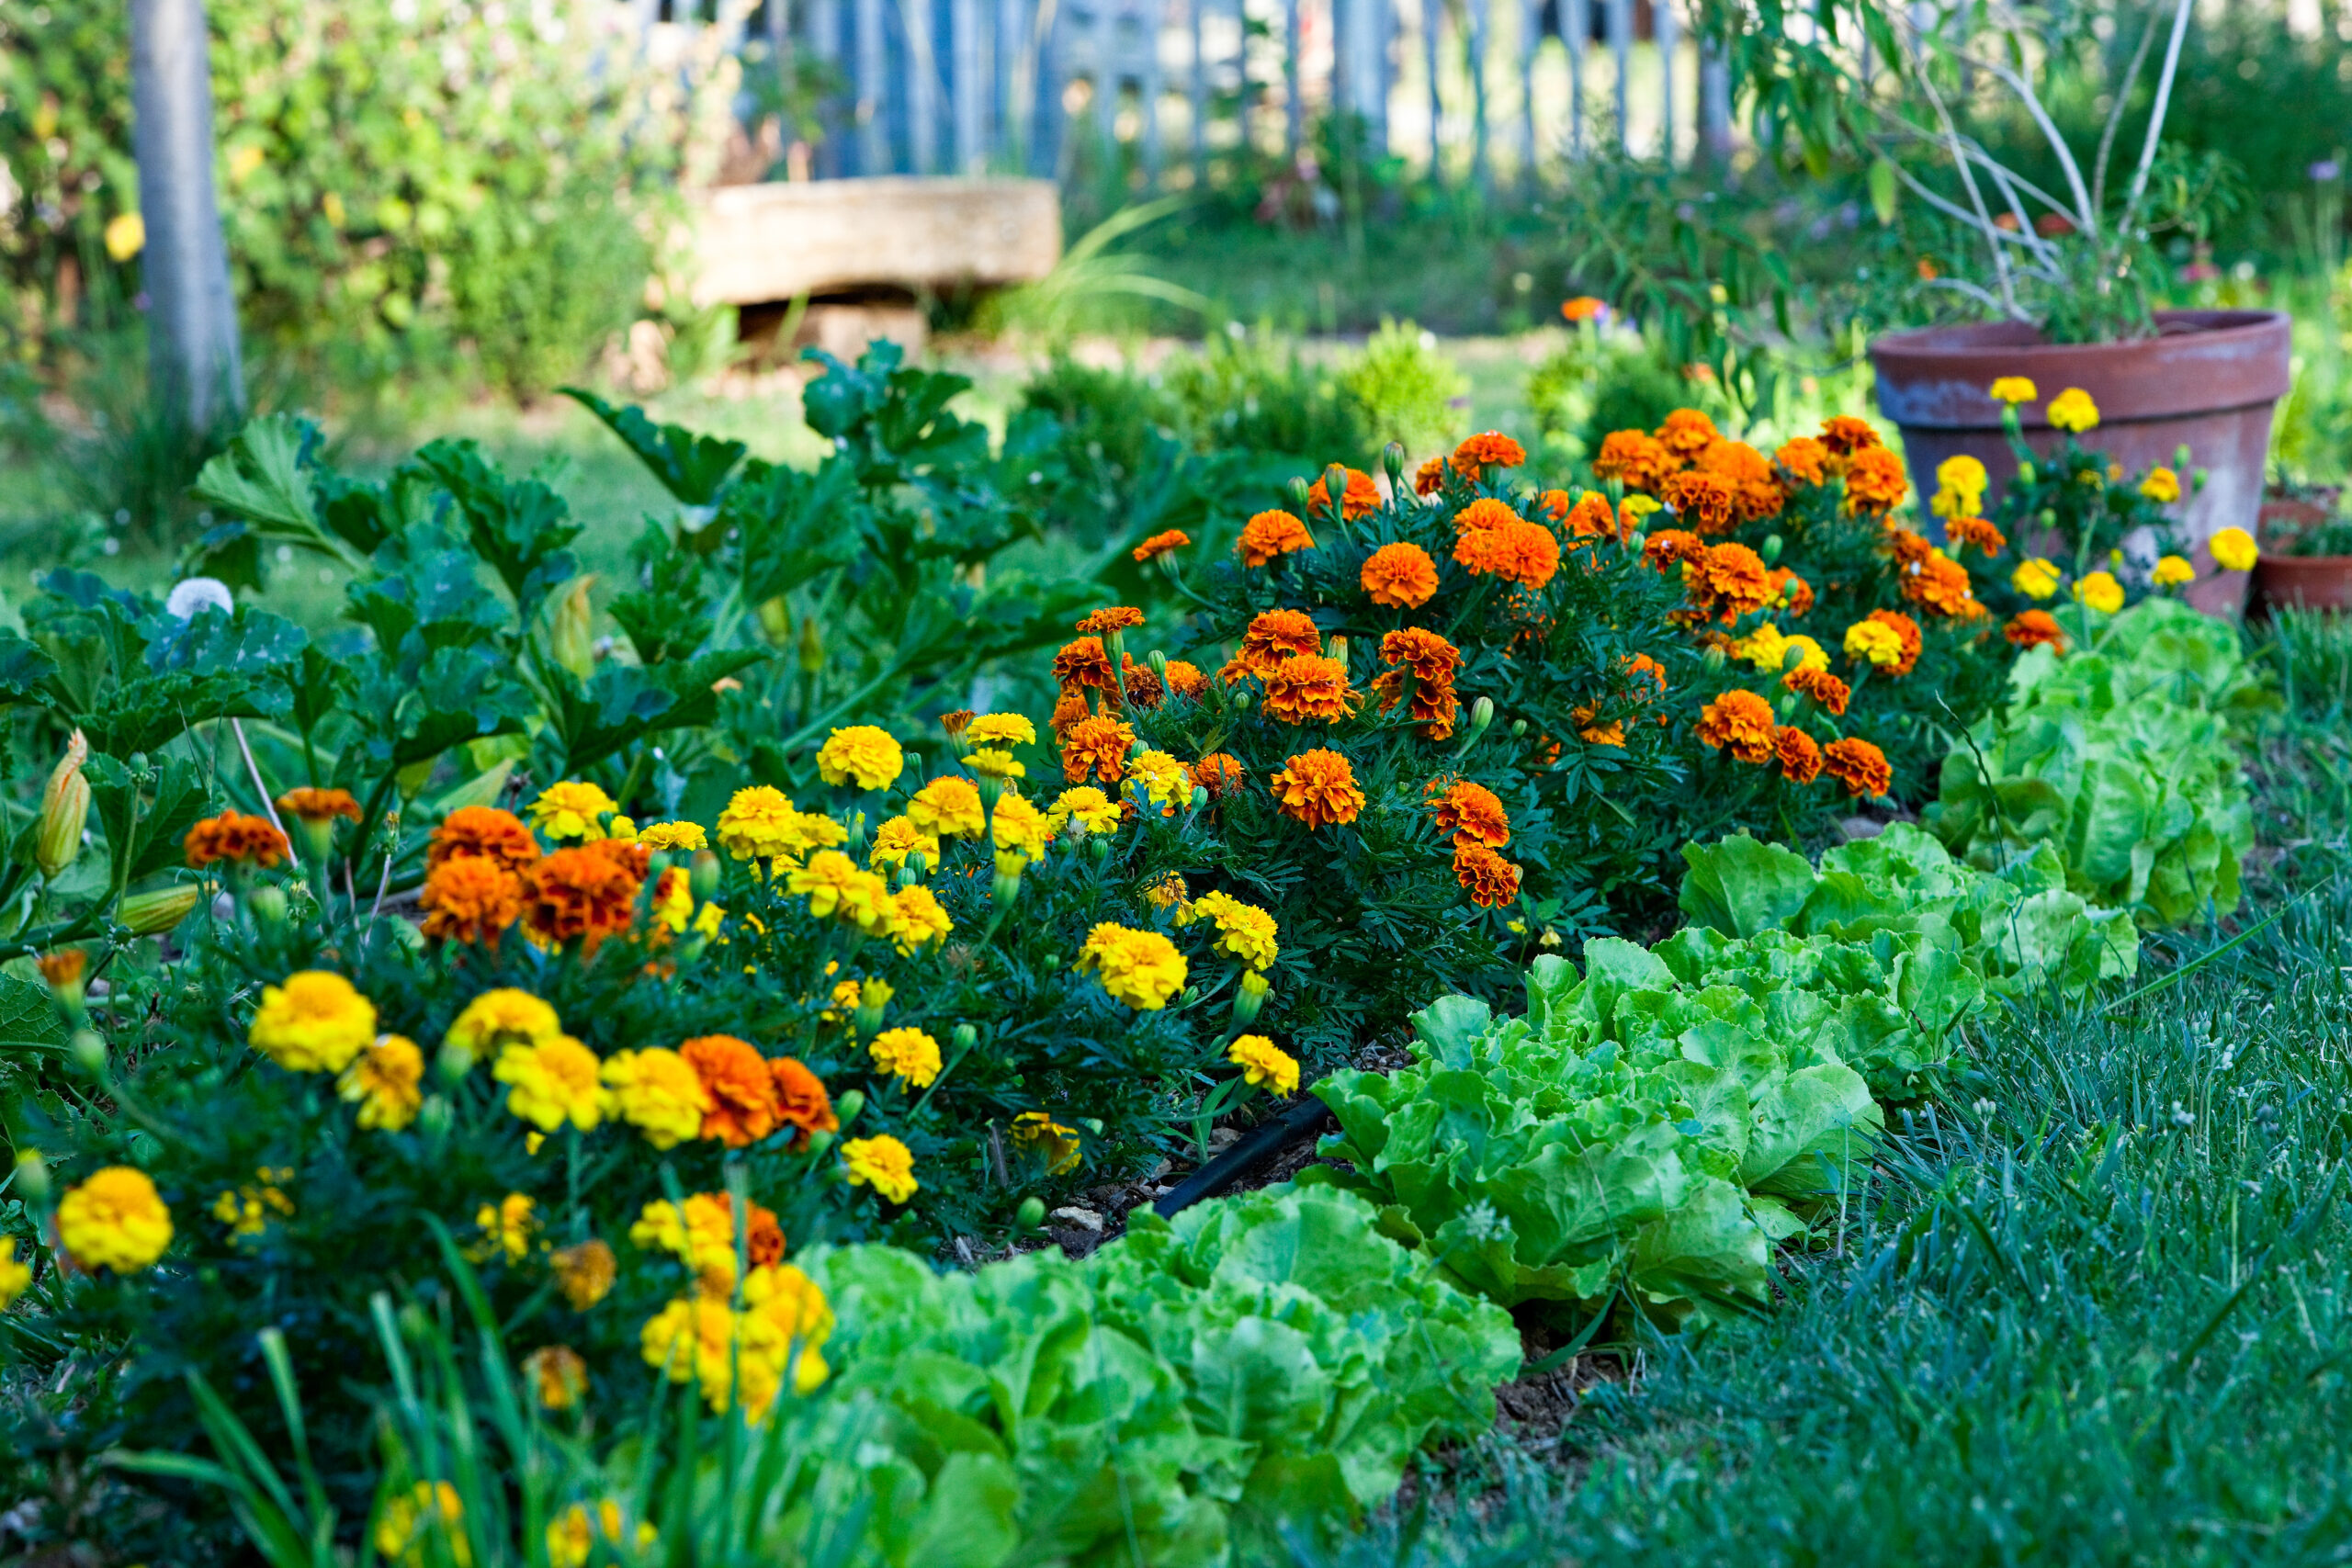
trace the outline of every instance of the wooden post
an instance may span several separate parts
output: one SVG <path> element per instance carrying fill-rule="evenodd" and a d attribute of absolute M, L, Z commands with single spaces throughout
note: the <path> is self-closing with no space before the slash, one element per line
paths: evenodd
<path fill-rule="evenodd" d="M 882 0 L 854 0 L 855 23 L 854 57 L 859 175 L 870 176 L 893 172 L 884 116 L 887 76 Z"/>
<path fill-rule="evenodd" d="M 1659 58 L 1661 90 L 1661 125 L 1659 154 L 1662 163 L 1671 168 L 1676 157 L 1675 65 L 1679 44 L 1679 23 L 1670 0 L 1654 0 L 1654 34 Z"/>
<path fill-rule="evenodd" d="M 192 433 L 208 434 L 235 422 L 244 410 L 238 321 L 215 192 L 208 28 L 202 0 L 131 0 L 130 12 L 135 152 L 145 243 L 141 257 L 142 282 L 149 300 L 151 397 Z"/>
<path fill-rule="evenodd" d="M 1098 6 L 1091 18 L 1091 54 L 1094 88 L 1093 107 L 1097 133 L 1106 156 L 1115 152 L 1115 118 L 1119 84 L 1115 58 L 1116 20 L 1108 6 Z"/>
<path fill-rule="evenodd" d="M 1519 14 L 1520 102 L 1520 180 L 1523 187 L 1532 191 L 1536 186 L 1538 168 L 1538 135 L 1535 108 L 1535 67 L 1543 38 L 1541 0 L 1521 0 Z"/>
<path fill-rule="evenodd" d="M 1481 195 L 1492 197 L 1488 100 L 1487 73 L 1491 0 L 1468 0 L 1467 62 L 1473 102 L 1473 175 Z"/>
<path fill-rule="evenodd" d="M 1422 38 L 1428 89 L 1430 130 L 1430 176 L 1432 184 L 1442 186 L 1444 182 L 1442 159 L 1440 30 L 1443 14 L 1443 0 L 1419 0 Z"/>
<path fill-rule="evenodd" d="M 1208 98 L 1203 22 L 1203 15 L 1207 0 L 1186 0 L 1191 48 L 1189 95 L 1191 119 L 1191 145 L 1194 188 L 1204 188 L 1207 178 L 1207 149 L 1206 128 Z"/>
<path fill-rule="evenodd" d="M 954 168 L 967 175 L 983 172 L 987 152 L 984 137 L 984 81 L 979 0 L 949 0 L 951 115 L 954 130 Z"/>
<path fill-rule="evenodd" d="M 927 175 L 934 173 L 938 166 L 941 75 L 935 37 L 933 0 L 898 0 L 907 55 L 904 75 L 907 79 L 909 163 L 912 173 Z"/>
<path fill-rule="evenodd" d="M 1301 75 L 1302 70 L 1299 43 L 1300 21 L 1300 0 L 1284 0 L 1283 50 L 1285 100 L 1285 145 L 1290 164 L 1295 168 L 1300 155 L 1304 132 Z"/>
<path fill-rule="evenodd" d="M 836 66 L 842 55 L 842 0 L 808 0 L 808 44 L 814 58 L 825 67 Z M 844 128 L 842 118 L 843 105 L 838 96 L 829 94 L 820 109 L 820 133 L 816 150 L 815 173 L 823 177 L 839 177 L 843 172 L 842 146 Z"/>
<path fill-rule="evenodd" d="M 1371 28 L 1366 53 L 1373 100 L 1369 113 L 1371 153 L 1384 159 L 1390 148 L 1390 100 L 1394 84 L 1390 52 L 1398 37 L 1394 0 L 1367 0 L 1367 13 Z"/>
<path fill-rule="evenodd" d="M 1160 47 L 1167 19 L 1167 0 L 1142 0 L 1141 10 L 1145 54 L 1140 88 L 1140 130 L 1142 159 L 1148 187 L 1156 191 L 1159 185 L 1163 152 L 1160 117 L 1166 82 Z"/>
<path fill-rule="evenodd" d="M 995 84 L 998 96 L 995 142 L 1001 164 L 1010 173 L 1027 169 L 1031 141 L 1030 123 L 1035 111 L 1036 59 L 1024 0 L 996 0 L 995 52 L 996 62 Z"/>
<path fill-rule="evenodd" d="M 1584 99 L 1584 70 L 1590 32 L 1590 0 L 1560 0 L 1563 9 L 1563 29 L 1569 67 L 1569 121 L 1568 150 L 1572 159 L 1581 160 L 1586 154 L 1586 118 Z"/>
<path fill-rule="evenodd" d="M 1730 65 L 1718 48 L 1711 43 L 1702 46 L 1701 56 L 1699 121 L 1701 155 L 1718 166 L 1727 165 L 1732 149 Z"/>
<path fill-rule="evenodd" d="M 1620 152 L 1630 152 L 1630 60 L 1633 28 L 1633 0 L 1605 0 L 1608 40 L 1614 63 L 1616 130 Z"/>

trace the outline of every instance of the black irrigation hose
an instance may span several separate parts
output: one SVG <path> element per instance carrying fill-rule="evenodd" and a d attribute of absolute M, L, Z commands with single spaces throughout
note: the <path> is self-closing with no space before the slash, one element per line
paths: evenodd
<path fill-rule="evenodd" d="M 1221 1155 L 1204 1164 L 1152 1205 L 1155 1213 L 1166 1219 L 1194 1203 L 1223 1193 L 1287 1147 L 1319 1130 L 1326 1122 L 1337 1124 L 1326 1104 L 1310 1094 L 1282 1114 L 1251 1129 Z"/>

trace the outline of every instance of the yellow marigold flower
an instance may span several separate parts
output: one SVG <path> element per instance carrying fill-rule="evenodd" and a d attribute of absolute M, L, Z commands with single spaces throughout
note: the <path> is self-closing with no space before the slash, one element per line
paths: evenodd
<path fill-rule="evenodd" d="M 1121 808 L 1101 789 L 1092 785 L 1081 785 L 1063 790 L 1055 799 L 1048 818 L 1057 834 L 1063 823 L 1075 822 L 1083 832 L 1102 833 L 1115 829 L 1121 818 Z"/>
<path fill-rule="evenodd" d="M 28 1265 L 17 1260 L 15 1256 L 16 1237 L 0 1235 L 0 1312 L 5 1312 L 30 1287 L 31 1272 Z"/>
<path fill-rule="evenodd" d="M 639 1129 L 653 1146 L 663 1151 L 699 1137 L 704 1116 L 712 1106 L 707 1089 L 690 1065 L 673 1049 L 654 1047 L 616 1053 L 601 1065 L 599 1079 L 610 1094 L 612 1108 L 618 1117 Z"/>
<path fill-rule="evenodd" d="M 610 818 L 607 826 L 607 838 L 618 842 L 635 844 L 639 840 L 639 830 L 633 819 L 625 816 L 616 815 Z"/>
<path fill-rule="evenodd" d="M 827 1025 L 846 1022 L 860 1006 L 862 987 L 856 979 L 845 979 L 836 983 L 830 993 L 828 1007 L 820 1013 L 820 1021 Z M 827 974 L 832 974 L 837 968 L 837 964 L 828 964 Z"/>
<path fill-rule="evenodd" d="M 696 852 L 707 848 L 707 839 L 702 825 L 688 821 L 673 821 L 654 824 L 639 830 L 635 841 L 652 851 L 677 851 Z"/>
<path fill-rule="evenodd" d="M 480 1253 L 483 1258 L 502 1254 L 509 1264 L 520 1262 L 530 1251 L 538 1228 L 535 1201 L 526 1193 L 511 1192 L 496 1205 L 484 1204 L 478 1209 L 475 1224 L 485 1238 Z"/>
<path fill-rule="evenodd" d="M 344 1069 L 337 1082 L 339 1098 L 360 1106 L 355 1122 L 360 1129 L 397 1132 L 412 1123 L 422 1105 L 420 1084 L 424 1066 L 423 1052 L 411 1039 L 396 1034 L 381 1034 Z"/>
<path fill-rule="evenodd" d="M 2170 587 L 2183 585 L 2195 581 L 2196 572 L 2193 564 L 2184 558 L 2176 554 L 2166 554 L 2158 560 L 2153 571 L 2153 581 L 2157 587 Z"/>
<path fill-rule="evenodd" d="M 978 838 L 987 828 L 986 814 L 976 785 L 971 780 L 955 775 L 943 775 L 927 783 L 910 798 L 905 817 L 919 830 L 943 839 L 948 837 Z"/>
<path fill-rule="evenodd" d="M 1950 491 L 1974 502 L 1980 502 L 1989 485 L 1989 476 L 1982 462 L 1972 456 L 1960 454 L 1947 459 L 1937 467 L 1936 473 L 1939 488 Z M 1972 504 L 1967 510 L 1973 513 L 1977 507 Z"/>
<path fill-rule="evenodd" d="M 1781 670 L 1790 670 L 1788 657 L 1792 652 L 1799 656 L 1793 672 L 1827 671 L 1830 657 L 1815 639 L 1807 635 L 1800 634 L 1785 637 Z"/>
<path fill-rule="evenodd" d="M 1025 766 L 1006 750 L 996 749 L 981 749 L 964 758 L 964 765 L 979 776 L 999 780 L 1016 780 L 1025 777 Z"/>
<path fill-rule="evenodd" d="M 453 1021 L 446 1038 L 447 1046 L 475 1061 L 512 1044 L 540 1044 L 560 1037 L 563 1032 L 552 1006 L 519 988 L 501 987 L 477 995 Z"/>
<path fill-rule="evenodd" d="M 2042 558 L 2029 558 L 2012 572 L 2011 584 L 2015 590 L 2035 600 L 2046 599 L 2055 592 L 2063 581 L 2063 573 L 2055 564 Z"/>
<path fill-rule="evenodd" d="M 378 1554 L 403 1568 L 416 1568 L 427 1560 L 426 1541 L 437 1525 L 449 1560 L 458 1568 L 471 1568 L 470 1548 L 461 1526 L 463 1507 L 457 1491 L 447 1482 L 419 1482 L 408 1493 L 386 1498 L 379 1512 L 374 1539 Z"/>
<path fill-rule="evenodd" d="M 1181 928 L 1191 924 L 1198 918 L 1185 880 L 1180 872 L 1170 871 L 1142 888 L 1145 900 L 1154 908 L 1171 910 L 1174 923 Z"/>
<path fill-rule="evenodd" d="M 529 807 L 531 825 L 541 836 L 553 840 L 598 840 L 608 836 L 601 819 L 618 811 L 616 803 L 594 784 L 578 781 L 559 782 L 541 794 Z"/>
<path fill-rule="evenodd" d="M 1059 1124 L 1045 1112 L 1032 1111 L 1016 1115 L 1010 1129 L 1010 1139 L 1015 1145 L 1037 1153 L 1044 1158 L 1048 1175 L 1063 1175 L 1079 1166 L 1082 1150 L 1080 1135 L 1075 1129 Z"/>
<path fill-rule="evenodd" d="M 58 1236 L 69 1257 L 84 1269 L 108 1269 L 119 1273 L 136 1272 L 154 1263 L 168 1247 L 174 1233 L 171 1217 L 152 1179 L 134 1167 L 106 1167 L 66 1193 L 57 1210 Z"/>
<path fill-rule="evenodd" d="M 896 917 L 888 885 L 879 874 L 859 867 L 845 853 L 827 849 L 812 854 L 805 866 L 795 866 L 788 874 L 786 886 L 790 893 L 808 896 L 810 915 L 818 919 L 834 918 L 854 925 L 868 935 L 889 935 Z"/>
<path fill-rule="evenodd" d="M 921 1030 L 901 1027 L 882 1032 L 868 1044 L 876 1073 L 899 1078 L 913 1089 L 930 1088 L 941 1069 L 942 1058 L 936 1039 Z"/>
<path fill-rule="evenodd" d="M 842 1145 L 846 1180 L 852 1186 L 870 1186 L 889 1203 L 904 1204 L 921 1186 L 912 1172 L 912 1154 L 901 1141 L 886 1134 L 870 1138 L 847 1140 Z"/>
<path fill-rule="evenodd" d="M 2170 468 L 2159 466 L 2151 469 L 2139 487 L 2139 494 L 2161 504 L 2170 504 L 2178 501 L 2182 492 L 2178 476 Z"/>
<path fill-rule="evenodd" d="M 1162 817 L 1172 816 L 1179 806 L 1188 804 L 1194 784 L 1190 769 L 1174 756 L 1162 750 L 1148 750 L 1135 757 L 1128 765 L 1133 787 L 1160 810 Z"/>
<path fill-rule="evenodd" d="M 920 948 L 954 931 L 954 922 L 930 889 L 918 885 L 902 887 L 894 897 L 898 925 L 896 940 L 899 953 L 910 955 Z"/>
<path fill-rule="evenodd" d="M 1992 400 L 2013 405 L 2035 401 L 2040 395 L 2031 378 L 2020 376 L 1996 378 L 1988 389 L 1988 395 Z"/>
<path fill-rule="evenodd" d="M 1866 620 L 1851 624 L 1845 636 L 1842 650 L 1850 660 L 1888 669 L 1902 662 L 1902 640 L 1899 632 L 1881 622 Z"/>
<path fill-rule="evenodd" d="M 612 1247 L 602 1239 L 592 1239 L 555 1251 L 548 1259 L 560 1292 L 574 1311 L 585 1312 L 596 1305 L 609 1292 L 616 1280 L 617 1265 Z"/>
<path fill-rule="evenodd" d="M 963 739 L 967 744 L 976 747 L 1001 747 L 1013 744 L 1029 745 L 1036 743 L 1037 737 L 1035 726 L 1029 718 L 1020 714 L 989 714 L 975 717 L 967 728 Z"/>
<path fill-rule="evenodd" d="M 2225 570 L 2250 571 L 2259 559 L 2259 548 L 2254 537 L 2244 528 L 2230 526 L 2216 531 L 2208 540 L 2208 547 L 2216 563 Z"/>
<path fill-rule="evenodd" d="M 339 1073 L 376 1038 L 376 1010 L 344 976 L 325 971 L 303 971 L 289 976 L 282 987 L 266 987 L 250 1029 L 249 1043 L 288 1071 Z"/>
<path fill-rule="evenodd" d="M 940 859 L 940 842 L 937 836 L 922 831 L 904 815 L 885 819 L 876 829 L 869 853 L 869 866 L 896 868 L 902 866 L 910 854 L 920 853 L 935 868 Z"/>
<path fill-rule="evenodd" d="M 2051 425 L 2077 434 L 2087 433 L 2099 423 L 2099 412 L 2095 402 L 2087 392 L 2078 388 L 2068 388 L 2050 400 L 2044 412 Z"/>
<path fill-rule="evenodd" d="M 770 785 L 756 785 L 736 791 L 717 822 L 718 841 L 735 860 L 769 859 L 797 853 L 805 837 L 799 822 L 802 816 L 788 795 Z"/>
<path fill-rule="evenodd" d="M 2100 570 L 2087 573 L 2075 583 L 2073 592 L 2075 598 L 2095 611 L 2104 614 L 2114 614 L 2122 608 L 2125 596 L 2121 584 L 2111 573 Z"/>
<path fill-rule="evenodd" d="M 219 1193 L 210 1211 L 239 1239 L 262 1235 L 272 1216 L 290 1216 L 295 1207 L 280 1185 L 293 1179 L 292 1168 L 262 1168 L 256 1171 L 257 1182 Z"/>
<path fill-rule="evenodd" d="M 1073 967 L 1079 972 L 1094 971 L 1106 991 L 1114 998 L 1140 1010 L 1157 1010 L 1185 986 L 1188 962 L 1167 937 L 1157 932 L 1138 931 L 1105 921 L 1092 928 Z"/>
<path fill-rule="evenodd" d="M 586 1568 L 597 1538 L 626 1552 L 631 1539 L 619 1503 L 609 1498 L 598 1504 L 594 1520 L 585 1504 L 575 1504 L 548 1526 L 547 1540 L 551 1568 Z M 639 1521 L 633 1533 L 636 1552 L 642 1554 L 655 1543 L 659 1535 L 650 1524 Z"/>
<path fill-rule="evenodd" d="M 1779 630 L 1775 623 L 1766 621 L 1747 637 L 1733 643 L 1730 650 L 1734 656 L 1749 662 L 1760 671 L 1778 671 L 1781 668 L 1789 640 Z"/>
<path fill-rule="evenodd" d="M 744 1282 L 745 1311 L 731 1311 L 726 1299 L 707 1294 L 675 1300 L 646 1325 L 640 1336 L 644 1359 L 676 1382 L 696 1382 L 713 1412 L 726 1412 L 738 1399 L 754 1419 L 763 1418 L 778 1395 L 788 1373 L 797 1392 L 806 1394 L 821 1384 L 830 1372 L 819 1349 L 832 1327 L 832 1317 L 820 1292 L 796 1267 L 775 1265 L 753 1269 Z"/>
<path fill-rule="evenodd" d="M 1280 1097 L 1295 1093 L 1300 1078 L 1300 1066 L 1296 1059 L 1275 1045 L 1267 1036 L 1246 1033 L 1236 1039 L 1227 1050 L 1227 1060 L 1242 1068 L 1246 1081 L 1252 1087 L 1265 1087 Z"/>
<path fill-rule="evenodd" d="M 1031 863 L 1041 857 L 1053 832 L 1046 816 L 1022 795 L 1009 792 L 999 798 L 992 816 L 991 833 L 994 847 L 1001 853 L 1017 854 Z"/>
<path fill-rule="evenodd" d="M 628 1233 L 629 1242 L 639 1250 L 665 1252 L 679 1258 L 698 1275 L 724 1280 L 723 1289 L 732 1289 L 736 1248 L 732 1203 L 720 1194 L 689 1194 L 682 1202 L 664 1200 L 645 1203 Z"/>
<path fill-rule="evenodd" d="M 1203 895 L 1193 905 L 1197 913 L 1215 921 L 1220 935 L 1214 946 L 1227 952 L 1251 970 L 1266 970 L 1279 954 L 1277 924 L 1271 912 L 1241 901 L 1220 890 Z"/>
<path fill-rule="evenodd" d="M 833 728 L 816 756 L 820 773 L 825 783 L 837 785 L 854 780 L 861 790 L 885 789 L 897 781 L 904 767 L 904 752 L 892 736 L 877 727 L 865 725 Z"/>
<path fill-rule="evenodd" d="M 534 1351 L 524 1359 L 520 1368 L 526 1383 L 533 1389 L 541 1408 L 557 1411 L 573 1408 L 583 1399 L 587 1392 L 588 1375 L 586 1365 L 578 1353 L 564 1346 L 548 1346 Z"/>
<path fill-rule="evenodd" d="M 663 871 L 657 881 L 650 901 L 650 912 L 655 923 L 675 934 L 683 934 L 690 924 L 695 907 L 690 875 L 682 868 L 673 866 Z"/>

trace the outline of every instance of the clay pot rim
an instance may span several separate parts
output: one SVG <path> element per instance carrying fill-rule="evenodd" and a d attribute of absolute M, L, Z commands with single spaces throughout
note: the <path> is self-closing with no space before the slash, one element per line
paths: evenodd
<path fill-rule="evenodd" d="M 2166 310 L 2156 312 L 2157 333 L 2154 337 L 2076 344 L 2051 343 L 2041 339 L 2040 330 L 2028 323 L 2010 321 L 1962 322 L 1888 332 L 1872 339 L 1869 346 L 1873 356 L 1885 351 L 1925 359 L 1966 359 L 1984 355 L 2055 356 L 2150 350 L 2192 339 L 2206 342 L 2239 335 L 2253 336 L 2293 321 L 2289 312 L 2264 309 Z"/>
<path fill-rule="evenodd" d="M 2333 567 L 2340 569 L 2352 569 L 2352 555 L 2293 556 L 2274 554 L 2266 550 L 2258 550 L 2257 567 L 2278 567 L 2290 570 Z"/>

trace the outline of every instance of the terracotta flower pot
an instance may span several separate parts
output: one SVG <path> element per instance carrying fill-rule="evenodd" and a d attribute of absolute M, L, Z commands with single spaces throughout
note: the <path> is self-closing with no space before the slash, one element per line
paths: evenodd
<path fill-rule="evenodd" d="M 2352 609 L 2352 556 L 2300 556 L 2274 553 L 2266 547 L 2254 571 L 2248 614 L 2257 616 L 2275 607 L 2286 606 L 2341 612 Z M 2267 501 L 2261 506 L 2256 537 L 2268 547 L 2283 537 L 2290 541 L 2306 530 L 2326 524 L 2332 509 L 2305 500 L 2285 499 Z"/>
<path fill-rule="evenodd" d="M 2290 319 L 2280 311 L 2190 310 L 2159 313 L 2160 336 L 2133 343 L 2050 344 L 2030 325 L 2010 322 L 1976 323 L 1892 333 L 1871 344 L 1879 407 L 1902 431 L 1912 481 L 1924 498 L 1935 492 L 1937 465 L 1962 452 L 1983 460 L 1994 481 L 1990 502 L 1996 502 L 2014 467 L 2002 427 L 2002 407 L 1987 394 L 1996 377 L 2030 377 L 2041 398 L 2018 409 L 2028 446 L 2047 453 L 2064 439 L 2043 418 L 2047 400 L 2071 386 L 2086 390 L 2099 410 L 2100 424 L 2083 439 L 2135 474 L 2154 466 L 2174 466 L 2178 447 L 2188 446 L 2191 468 L 2206 470 L 2205 486 L 2174 510 L 2176 536 L 2191 553 L 2200 574 L 2188 596 L 2201 608 L 2223 614 L 2244 604 L 2248 573 L 2216 572 L 2204 541 L 2222 527 L 2256 528 L 2274 407 L 2290 385 Z"/>

